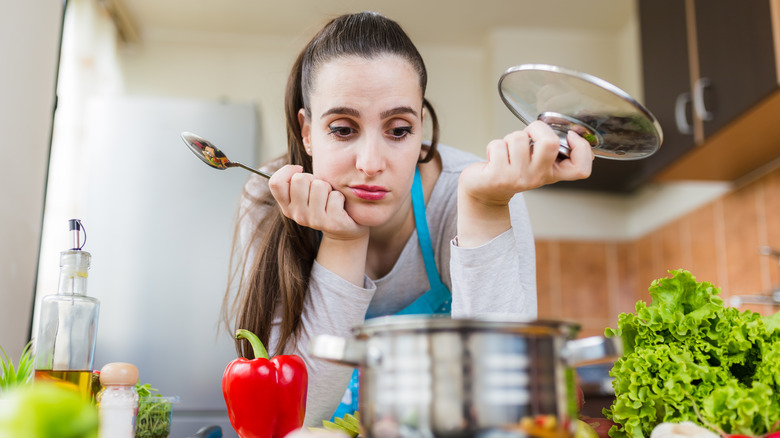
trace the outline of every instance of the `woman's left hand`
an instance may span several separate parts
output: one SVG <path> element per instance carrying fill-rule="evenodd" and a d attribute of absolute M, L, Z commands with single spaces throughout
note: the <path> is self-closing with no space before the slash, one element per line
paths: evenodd
<path fill-rule="evenodd" d="M 508 203 L 515 194 L 559 181 L 583 179 L 589 176 L 592 168 L 593 154 L 589 143 L 571 130 L 566 136 L 571 151 L 569 159 L 558 159 L 559 138 L 548 125 L 540 121 L 535 121 L 522 131 L 513 132 L 502 139 L 490 142 L 487 147 L 487 161 L 475 163 L 464 169 L 460 176 L 458 188 L 458 245 L 462 247 L 476 247 L 489 241 L 511 227 Z"/>
<path fill-rule="evenodd" d="M 514 194 L 564 180 L 575 180 L 587 178 L 591 173 L 593 154 L 589 143 L 573 131 L 568 131 L 567 140 L 571 150 L 569 159 L 558 159 L 559 138 L 548 124 L 540 121 L 535 121 L 521 131 L 516 131 L 507 135 L 503 139 L 490 142 L 487 147 L 487 161 L 473 164 L 464 170 L 461 175 L 459 187 L 470 197 L 490 205 L 506 205 Z"/>

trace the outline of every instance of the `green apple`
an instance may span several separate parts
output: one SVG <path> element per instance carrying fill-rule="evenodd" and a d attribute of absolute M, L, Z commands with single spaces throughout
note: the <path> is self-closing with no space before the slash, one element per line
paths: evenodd
<path fill-rule="evenodd" d="M 574 438 L 599 438 L 598 433 L 588 424 L 580 419 L 576 419 L 575 427 L 576 427 L 575 431 Z"/>
<path fill-rule="evenodd" d="M 3 392 L 0 403 L 4 406 L 0 411 L 0 438 L 97 438 L 98 432 L 98 415 L 96 407 L 86 400 L 77 392 L 57 385 L 40 382 L 34 382 L 36 384 L 17 387 L 10 391 Z"/>

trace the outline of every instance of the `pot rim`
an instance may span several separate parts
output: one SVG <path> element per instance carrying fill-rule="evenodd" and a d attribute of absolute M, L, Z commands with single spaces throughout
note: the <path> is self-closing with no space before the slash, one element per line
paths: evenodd
<path fill-rule="evenodd" d="M 552 336 L 563 336 L 567 338 L 574 338 L 579 333 L 581 326 L 575 322 L 563 320 L 519 318 L 505 315 L 488 315 L 471 318 L 452 318 L 448 316 L 416 315 L 391 315 L 366 320 L 363 325 L 354 327 L 351 331 L 356 338 L 364 338 L 384 334 L 410 332 L 455 331 L 485 331 L 514 334 Z"/>

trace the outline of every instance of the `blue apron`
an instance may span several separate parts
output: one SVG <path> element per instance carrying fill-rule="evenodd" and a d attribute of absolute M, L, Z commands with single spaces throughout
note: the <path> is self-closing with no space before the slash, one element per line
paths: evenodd
<path fill-rule="evenodd" d="M 428 278 L 430 289 L 407 307 L 396 313 L 396 315 L 451 315 L 451 292 L 441 280 L 436 266 L 426 216 L 423 190 L 419 170 L 416 169 L 411 192 L 415 224 Z M 358 370 L 355 369 L 341 402 L 330 421 L 337 417 L 342 417 L 347 413 L 351 414 L 358 410 Z"/>

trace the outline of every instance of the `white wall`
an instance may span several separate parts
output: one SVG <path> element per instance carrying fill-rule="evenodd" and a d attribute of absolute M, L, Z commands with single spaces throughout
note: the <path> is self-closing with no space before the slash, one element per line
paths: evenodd
<path fill-rule="evenodd" d="M 126 94 L 182 97 L 255 103 L 259 109 L 261 137 L 259 159 L 265 161 L 286 151 L 286 136 L 283 109 L 284 90 L 290 66 L 309 35 L 302 35 L 298 40 L 222 35 L 201 35 L 166 33 L 149 33 L 142 44 L 125 48 L 120 52 Z M 486 96 L 483 90 L 488 86 L 497 99 L 494 80 L 487 77 L 485 52 L 479 47 L 421 46 L 419 48 L 425 59 L 429 72 L 428 98 L 436 109 L 442 129 L 441 141 L 483 154 L 485 146 L 489 140 L 489 116 L 484 110 L 492 97 Z M 225 152 L 229 152 L 229 145 L 224 145 Z M 192 131 L 197 133 L 197 127 L 191 127 Z"/>
<path fill-rule="evenodd" d="M 3 140 L 5 160 L 0 177 L 0 184 L 3 188 L 2 205 L 0 212 L 0 253 L 0 344 L 15 361 L 28 339 L 40 239 L 46 170 L 55 91 L 56 63 L 63 5 L 61 0 L 7 2 L 0 17 L 0 50 L 3 66 L 0 70 L 0 124 Z"/>

